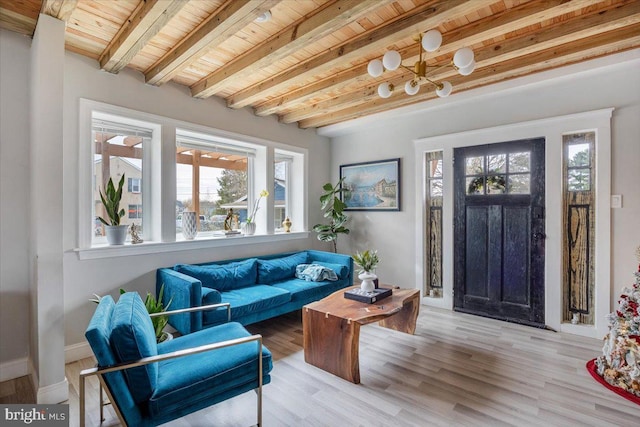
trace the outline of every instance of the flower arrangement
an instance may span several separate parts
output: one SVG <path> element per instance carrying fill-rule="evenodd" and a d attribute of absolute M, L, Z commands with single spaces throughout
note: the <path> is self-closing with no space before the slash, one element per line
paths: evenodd
<path fill-rule="evenodd" d="M 377 250 L 369 251 L 371 250 L 365 250 L 363 253 L 357 252 L 352 257 L 354 261 L 360 268 L 358 272 L 360 273 L 364 272 L 369 273 L 373 271 L 376 267 L 379 262 L 379 258 L 377 254 Z"/>
<path fill-rule="evenodd" d="M 256 212 L 257 212 L 261 198 L 265 197 L 265 198 L 269 196 L 269 192 L 266 190 L 262 190 L 259 195 L 259 196 L 254 204 L 252 213 L 247 218 L 246 222 L 248 223 L 252 223 L 254 221 Z"/>

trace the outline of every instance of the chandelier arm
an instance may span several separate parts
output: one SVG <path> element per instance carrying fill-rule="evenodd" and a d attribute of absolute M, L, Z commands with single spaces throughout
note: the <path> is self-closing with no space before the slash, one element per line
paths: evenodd
<path fill-rule="evenodd" d="M 415 74 L 414 70 L 413 69 L 406 66 L 402 64 L 401 63 L 399 67 L 404 69 L 414 74 Z"/>
<path fill-rule="evenodd" d="M 429 69 L 428 73 L 432 73 L 438 71 L 439 71 L 452 65 L 450 64 L 444 64 L 446 65 L 434 66 L 427 66 Z"/>
<path fill-rule="evenodd" d="M 426 77 L 423 78 L 426 80 L 435 86 L 436 86 L 437 89 L 441 90 L 443 88 L 443 84 L 441 83 L 436 82 Z"/>

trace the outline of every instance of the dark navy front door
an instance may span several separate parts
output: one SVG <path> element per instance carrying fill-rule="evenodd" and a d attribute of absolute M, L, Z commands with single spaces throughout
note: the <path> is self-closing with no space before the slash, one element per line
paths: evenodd
<path fill-rule="evenodd" d="M 539 326 L 544 325 L 544 238 L 545 140 L 540 138 L 454 149 L 454 183 L 455 187 L 454 216 L 454 310 L 521 323 Z"/>

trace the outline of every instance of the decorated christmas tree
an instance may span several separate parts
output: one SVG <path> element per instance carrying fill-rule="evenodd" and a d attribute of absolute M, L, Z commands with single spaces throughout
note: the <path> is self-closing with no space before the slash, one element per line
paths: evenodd
<path fill-rule="evenodd" d="M 640 264 L 635 275 L 635 284 L 630 288 L 624 288 L 618 302 L 618 309 L 608 315 L 609 326 L 610 330 L 604 339 L 603 354 L 595 360 L 597 373 L 610 385 L 626 391 L 637 397 L 640 397 Z M 640 246 L 635 253 L 640 263 Z"/>

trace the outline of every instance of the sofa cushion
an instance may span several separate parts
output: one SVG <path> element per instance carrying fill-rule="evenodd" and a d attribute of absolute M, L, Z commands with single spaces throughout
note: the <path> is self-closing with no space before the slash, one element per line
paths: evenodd
<path fill-rule="evenodd" d="M 291 301 L 309 300 L 316 297 L 321 298 L 327 295 L 327 293 L 335 288 L 335 282 L 324 281 L 320 282 L 313 282 L 295 278 L 271 284 L 273 288 L 278 288 L 288 292 L 291 294 Z"/>
<path fill-rule="evenodd" d="M 202 305 L 206 305 L 217 304 L 221 302 L 221 295 L 219 291 L 214 289 L 205 287 L 206 288 L 202 288 Z"/>
<path fill-rule="evenodd" d="M 308 255 L 306 252 L 300 252 L 295 254 L 284 257 L 265 260 L 261 259 L 258 260 L 258 283 L 265 284 L 269 284 L 294 277 L 297 265 L 307 263 Z"/>
<path fill-rule="evenodd" d="M 118 362 L 128 362 L 137 360 L 144 357 L 157 356 L 157 346 L 154 328 L 145 305 L 137 292 L 126 292 L 120 296 L 119 300 L 114 309 L 111 321 L 111 344 Z M 158 369 L 157 363 L 153 363 L 123 371 L 127 380 L 133 398 L 136 403 L 144 402 L 152 395 L 157 383 Z"/>
<path fill-rule="evenodd" d="M 198 265 L 178 264 L 173 268 L 177 271 L 196 278 L 201 281 L 203 286 L 221 291 L 236 289 L 256 284 L 257 270 L 257 261 L 254 257 L 246 260 L 221 264 Z"/>
<path fill-rule="evenodd" d="M 346 265 L 334 263 L 313 260 L 312 263 L 318 265 L 326 267 L 334 271 L 340 280 L 346 279 L 349 274 L 349 267 Z"/>
<path fill-rule="evenodd" d="M 303 280 L 310 281 L 315 281 L 317 282 L 326 280 L 333 281 L 338 280 L 338 277 L 334 270 L 317 264 L 301 264 L 296 267 L 295 277 Z"/>
<path fill-rule="evenodd" d="M 229 291 L 221 293 L 223 303 L 230 303 L 232 320 L 252 313 L 270 309 L 277 306 L 287 303 L 291 300 L 291 294 L 285 290 L 266 285 L 257 285 L 253 286 Z M 209 311 L 204 312 L 204 324 L 219 323 L 226 320 L 226 310 L 220 309 L 221 310 Z"/>
<path fill-rule="evenodd" d="M 185 357 L 167 360 L 160 362 L 160 371 L 157 387 L 149 402 L 148 411 L 154 418 L 179 411 L 186 406 L 195 404 L 201 399 L 217 401 L 229 391 L 247 384 L 252 388 L 257 387 L 256 374 L 258 368 L 257 361 L 257 342 L 237 345 Z M 157 351 L 162 354 L 193 347 L 250 336 L 246 329 L 237 323 L 233 322 L 201 330 L 160 344 Z M 271 352 L 263 345 L 262 351 L 264 385 L 270 382 L 269 373 L 273 368 Z M 199 369 L 191 369 L 195 365 Z"/>

